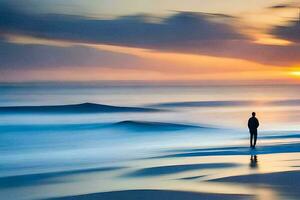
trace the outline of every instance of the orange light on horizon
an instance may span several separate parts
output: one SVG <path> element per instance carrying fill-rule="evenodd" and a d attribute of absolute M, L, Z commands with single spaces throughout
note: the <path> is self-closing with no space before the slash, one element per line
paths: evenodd
<path fill-rule="evenodd" d="M 297 76 L 299 76 L 300 78 L 300 71 L 294 71 L 289 73 L 292 75 Z"/>
<path fill-rule="evenodd" d="M 3 76 L 2 80 L 30 81 L 30 80 L 63 81 L 87 81 L 110 80 L 115 80 L 168 81 L 193 81 L 214 82 L 228 82 L 237 84 L 247 82 L 261 83 L 270 82 L 276 82 L 280 81 L 288 83 L 298 81 L 300 76 L 300 66 L 279 66 L 263 64 L 254 61 L 237 58 L 221 57 L 209 55 L 202 55 L 189 53 L 169 52 L 131 47 L 99 44 L 81 43 L 74 43 L 66 41 L 52 40 L 43 40 L 30 37 L 19 37 L 15 36 L 10 38 L 12 42 L 28 44 L 45 44 L 55 46 L 59 45 L 65 47 L 71 47 L 74 45 L 78 45 L 95 49 L 95 50 L 104 51 L 130 56 L 136 59 L 126 67 L 122 67 L 122 60 L 110 66 L 101 65 L 101 63 L 86 67 L 78 66 L 55 66 L 41 69 L 11 70 L 7 70 L 5 78 Z"/>
<path fill-rule="evenodd" d="M 300 66 L 294 66 L 290 68 L 289 71 L 289 75 L 291 75 L 291 76 L 299 78 L 300 76 Z"/>

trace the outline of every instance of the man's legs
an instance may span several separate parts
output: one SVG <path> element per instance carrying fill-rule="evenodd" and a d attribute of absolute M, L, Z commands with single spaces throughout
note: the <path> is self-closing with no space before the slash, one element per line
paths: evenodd
<path fill-rule="evenodd" d="M 254 143 L 253 147 L 257 146 L 256 145 L 257 139 L 257 131 L 255 131 L 254 135 L 253 133 L 254 137 Z"/>
<path fill-rule="evenodd" d="M 253 134 L 251 130 L 250 132 L 250 147 L 253 147 L 253 142 L 252 144 L 253 138 Z"/>

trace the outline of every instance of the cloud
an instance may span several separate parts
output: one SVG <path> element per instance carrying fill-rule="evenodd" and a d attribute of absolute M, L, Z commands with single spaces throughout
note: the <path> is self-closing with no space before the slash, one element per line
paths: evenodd
<path fill-rule="evenodd" d="M 275 10 L 282 9 L 291 8 L 291 5 L 289 4 L 279 4 L 277 5 L 276 5 L 268 7 L 268 9 Z"/>
<path fill-rule="evenodd" d="M 0 22 L 0 31 L 17 34 L 28 34 L 41 37 L 54 38 L 88 42 L 93 42 L 116 45 L 123 45 L 137 47 L 153 47 L 157 48 L 162 46 L 166 46 L 170 44 L 185 45 L 189 45 L 200 40 L 216 40 L 243 39 L 246 37 L 236 32 L 230 25 L 209 21 L 208 16 L 200 13 L 180 12 L 164 19 L 159 23 L 154 23 L 147 20 L 149 16 L 142 15 L 125 16 L 109 20 L 93 19 L 76 16 L 49 14 L 30 14 L 16 10 L 6 6 L 0 10 L 0 16 L 2 20 Z"/>
<path fill-rule="evenodd" d="M 31 44 L 16 44 L 3 41 L 0 40 L 0 56 L 1 54 L 0 63 L 0 69 L 21 69 L 19 68 L 28 69 L 33 69 L 68 67 L 92 67 L 113 68 L 117 67 L 124 68 L 130 68 L 134 66 L 137 66 L 142 63 L 142 60 L 138 57 L 121 53 L 115 53 L 106 51 L 102 51 L 95 49 L 78 45 L 65 47 L 52 46 Z"/>
<path fill-rule="evenodd" d="M 282 5 L 277 5 L 269 7 L 269 9 L 277 9 L 290 8 L 290 6 L 286 4 L 280 4 Z"/>
<path fill-rule="evenodd" d="M 279 26 L 275 27 L 272 31 L 272 34 L 276 35 L 277 37 L 291 41 L 296 43 L 300 43 L 300 20 L 292 20 L 294 21 L 290 21 L 290 22 L 288 25 L 284 26 Z"/>
<path fill-rule="evenodd" d="M 300 5 L 294 2 L 290 2 L 292 3 L 284 3 L 275 5 L 268 7 L 268 9 L 273 10 L 277 10 L 288 9 L 292 9 L 300 7 L 298 6 Z"/>
<path fill-rule="evenodd" d="M 50 14 L 32 14 L 21 11 L 7 4 L 0 7 L 0 33 L 26 35 L 44 38 L 68 40 L 68 41 L 116 45 L 122 46 L 143 48 L 161 51 L 186 53 L 242 59 L 270 65 L 290 65 L 300 61 L 300 50 L 299 45 L 282 46 L 276 45 L 264 45 L 255 43 L 241 33 L 233 26 L 235 18 L 225 15 L 184 12 L 177 12 L 173 15 L 155 21 L 150 17 L 146 15 L 141 15 L 125 16 L 113 19 L 95 19 L 77 16 Z M 282 26 L 279 31 L 274 30 L 274 34 L 294 41 L 298 36 L 299 28 L 289 27 L 285 30 Z M 77 59 L 77 54 L 73 53 L 70 57 L 78 62 L 90 62 Z M 84 49 L 77 47 L 77 51 L 85 55 Z M 98 60 L 94 57 L 89 60 Z M 295 32 L 290 34 L 290 29 Z M 61 61 L 64 62 L 75 62 L 73 61 Z"/>
<path fill-rule="evenodd" d="M 286 46 L 274 45 L 267 45 L 254 43 L 249 41 L 241 40 L 237 40 L 235 41 L 204 41 L 197 44 L 200 46 L 190 46 L 188 52 L 204 55 L 211 55 L 221 57 L 236 58 L 253 61 L 263 64 L 269 65 L 273 65 L 284 66 L 298 63 L 300 60 L 300 47 L 298 44 Z M 184 51 L 179 47 L 175 47 L 179 49 L 173 48 L 177 51 Z"/>

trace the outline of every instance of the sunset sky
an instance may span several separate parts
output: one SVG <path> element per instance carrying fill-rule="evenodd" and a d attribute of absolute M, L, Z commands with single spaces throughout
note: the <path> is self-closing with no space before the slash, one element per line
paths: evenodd
<path fill-rule="evenodd" d="M 300 23 L 299 19 L 300 1 L 278 0 L 253 0 L 249 1 L 237 0 L 136 0 L 22 0 L 0 0 L 0 82 L 65 81 L 135 81 L 156 82 L 220 84 L 300 83 Z"/>

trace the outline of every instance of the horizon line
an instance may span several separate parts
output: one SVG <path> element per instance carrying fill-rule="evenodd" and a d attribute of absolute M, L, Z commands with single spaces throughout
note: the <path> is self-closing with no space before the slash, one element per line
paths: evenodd
<path fill-rule="evenodd" d="M 100 80 L 98 81 L 0 81 L 0 86 L 26 85 L 55 85 L 59 84 L 70 85 L 95 85 L 102 84 L 105 86 L 257 86 L 274 86 L 285 85 L 287 86 L 300 85 L 300 82 L 295 82 L 273 81 L 267 81 L 269 82 L 263 81 L 229 81 L 231 82 L 225 81 L 209 81 L 205 80 L 197 81 L 180 81 L 176 80 L 172 81 L 168 80 L 167 81 L 163 80 L 158 81 L 144 80 Z"/>

